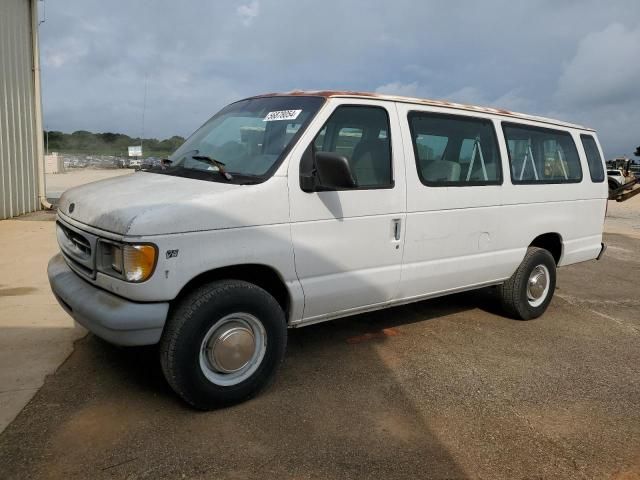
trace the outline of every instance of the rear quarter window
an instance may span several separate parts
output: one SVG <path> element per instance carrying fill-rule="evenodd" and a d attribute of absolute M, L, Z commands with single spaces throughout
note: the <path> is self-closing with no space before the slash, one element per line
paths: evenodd
<path fill-rule="evenodd" d="M 591 180 L 596 183 L 603 182 L 605 178 L 603 163 L 603 161 L 595 140 L 591 135 L 582 134 L 580 137 L 585 153 L 590 173 Z"/>
<path fill-rule="evenodd" d="M 582 179 L 582 170 L 578 153 L 575 143 L 571 134 L 567 131 L 550 129 L 519 124 L 503 123 L 503 129 L 508 149 L 512 184 L 560 183 L 579 183 Z"/>

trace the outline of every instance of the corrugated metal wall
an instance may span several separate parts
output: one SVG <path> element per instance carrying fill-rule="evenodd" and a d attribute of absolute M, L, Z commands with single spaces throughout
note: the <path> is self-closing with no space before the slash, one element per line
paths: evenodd
<path fill-rule="evenodd" d="M 38 184 L 35 106 L 32 41 L 31 30 L 31 0 L 0 0 L 0 219 L 20 215 L 38 209 Z"/>

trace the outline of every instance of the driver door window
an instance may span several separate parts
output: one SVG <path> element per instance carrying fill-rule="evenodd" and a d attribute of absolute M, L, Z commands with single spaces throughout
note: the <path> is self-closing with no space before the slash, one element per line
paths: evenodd
<path fill-rule="evenodd" d="M 389 119 L 386 110 L 378 107 L 352 106 L 343 106 L 336 109 L 314 140 L 313 144 L 315 152 L 329 152 L 345 156 L 349 163 L 352 174 L 357 184 L 357 189 L 388 188 L 393 186 L 390 137 L 389 132 Z"/>

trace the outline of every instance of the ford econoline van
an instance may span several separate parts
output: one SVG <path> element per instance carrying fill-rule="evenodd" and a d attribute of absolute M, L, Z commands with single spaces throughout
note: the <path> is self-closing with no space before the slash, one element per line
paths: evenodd
<path fill-rule="evenodd" d="M 541 316 L 553 298 L 557 267 L 599 258 L 603 251 L 602 234 L 608 191 L 602 152 L 593 130 L 555 120 L 454 103 L 351 92 L 294 92 L 250 97 L 227 106 L 198 129 L 173 155 L 152 169 L 71 189 L 61 197 L 57 217 L 57 236 L 61 251 L 48 264 L 50 284 L 59 302 L 74 319 L 101 338 L 118 345 L 159 345 L 161 366 L 173 390 L 194 408 L 207 409 L 247 400 L 271 382 L 285 354 L 288 329 L 479 287 L 496 286 L 506 314 L 523 321 Z"/>

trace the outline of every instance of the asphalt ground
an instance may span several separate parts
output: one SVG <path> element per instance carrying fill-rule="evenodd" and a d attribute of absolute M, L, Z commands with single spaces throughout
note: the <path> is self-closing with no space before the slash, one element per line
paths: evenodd
<path fill-rule="evenodd" d="M 420 478 L 554 478 L 639 479 L 640 471 L 640 238 L 607 234 L 608 251 L 603 259 L 560 269 L 556 294 L 545 316 L 525 323 L 501 316 L 493 290 L 486 289 L 423 302 L 291 331 L 286 361 L 274 385 L 256 399 L 228 409 L 204 413 L 190 410 L 172 393 L 162 377 L 154 348 L 117 349 L 91 335 L 76 342 L 74 351 L 55 374 L 48 376 L 43 387 L 0 437 L 0 478 L 213 478 L 217 479 Z"/>

